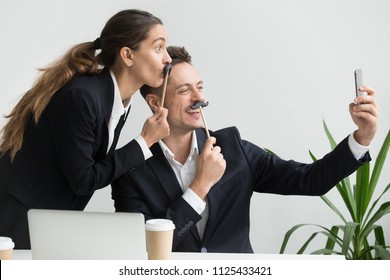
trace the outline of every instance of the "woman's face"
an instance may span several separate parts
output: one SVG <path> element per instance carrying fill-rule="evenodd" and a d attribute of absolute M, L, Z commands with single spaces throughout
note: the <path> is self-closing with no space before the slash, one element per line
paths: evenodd
<path fill-rule="evenodd" d="M 132 71 L 142 85 L 146 84 L 152 87 L 159 87 L 163 82 L 163 70 L 165 65 L 171 62 L 171 59 L 166 49 L 167 45 L 167 38 L 165 30 L 162 25 L 154 25 L 149 31 L 148 38 L 141 42 L 137 50 L 133 51 L 133 62 Z"/>

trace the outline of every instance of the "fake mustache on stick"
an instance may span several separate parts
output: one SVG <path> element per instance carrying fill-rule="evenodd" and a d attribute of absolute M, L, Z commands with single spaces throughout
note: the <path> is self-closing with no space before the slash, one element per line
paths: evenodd
<path fill-rule="evenodd" d="M 204 107 L 208 106 L 209 102 L 208 101 L 206 102 L 197 102 L 190 106 L 193 109 L 197 109 L 199 108 L 201 115 L 205 130 L 208 138 L 210 137 L 209 131 L 208 129 L 204 115 L 203 108 Z"/>
<path fill-rule="evenodd" d="M 172 65 L 170 64 L 166 64 L 163 70 L 164 79 L 163 86 L 163 92 L 161 102 L 161 107 L 165 106 L 164 105 L 165 96 L 167 84 L 168 77 L 170 72 L 172 68 Z"/>

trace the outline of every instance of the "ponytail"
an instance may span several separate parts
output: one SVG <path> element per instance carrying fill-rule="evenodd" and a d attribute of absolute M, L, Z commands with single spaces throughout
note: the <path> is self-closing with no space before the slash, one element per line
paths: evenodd
<path fill-rule="evenodd" d="M 101 70 L 102 66 L 99 59 L 95 55 L 95 44 L 92 42 L 87 42 L 75 46 L 68 51 L 65 55 L 47 67 L 39 69 L 41 73 L 33 86 L 21 99 L 11 112 L 11 113 L 5 116 L 9 120 L 2 130 L 2 138 L 0 144 L 0 156 L 9 151 L 11 161 L 22 146 L 24 132 L 31 118 L 33 118 L 35 123 L 38 123 L 42 113 L 56 92 L 76 75 L 89 74 L 97 73 Z"/>

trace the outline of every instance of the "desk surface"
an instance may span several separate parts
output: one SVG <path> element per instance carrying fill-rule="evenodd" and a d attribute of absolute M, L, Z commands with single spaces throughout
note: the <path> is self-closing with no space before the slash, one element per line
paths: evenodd
<path fill-rule="evenodd" d="M 172 252 L 172 260 L 345 260 L 344 256 L 338 255 L 311 255 L 303 254 L 305 255 L 285 254 L 248 254 L 226 253 L 186 253 Z M 14 250 L 13 255 L 13 260 L 32 260 L 31 250 Z"/>

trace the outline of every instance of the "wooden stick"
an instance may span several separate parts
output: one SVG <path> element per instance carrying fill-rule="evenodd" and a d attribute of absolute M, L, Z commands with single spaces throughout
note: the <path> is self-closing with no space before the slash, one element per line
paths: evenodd
<path fill-rule="evenodd" d="M 203 121 L 204 127 L 206 131 L 207 137 L 210 138 L 209 130 L 208 129 L 204 115 L 202 106 L 199 107 L 201 115 Z"/>
<path fill-rule="evenodd" d="M 167 74 L 164 78 L 163 92 L 161 102 L 161 107 L 165 106 L 164 105 L 165 95 L 167 86 L 168 76 Z"/>

